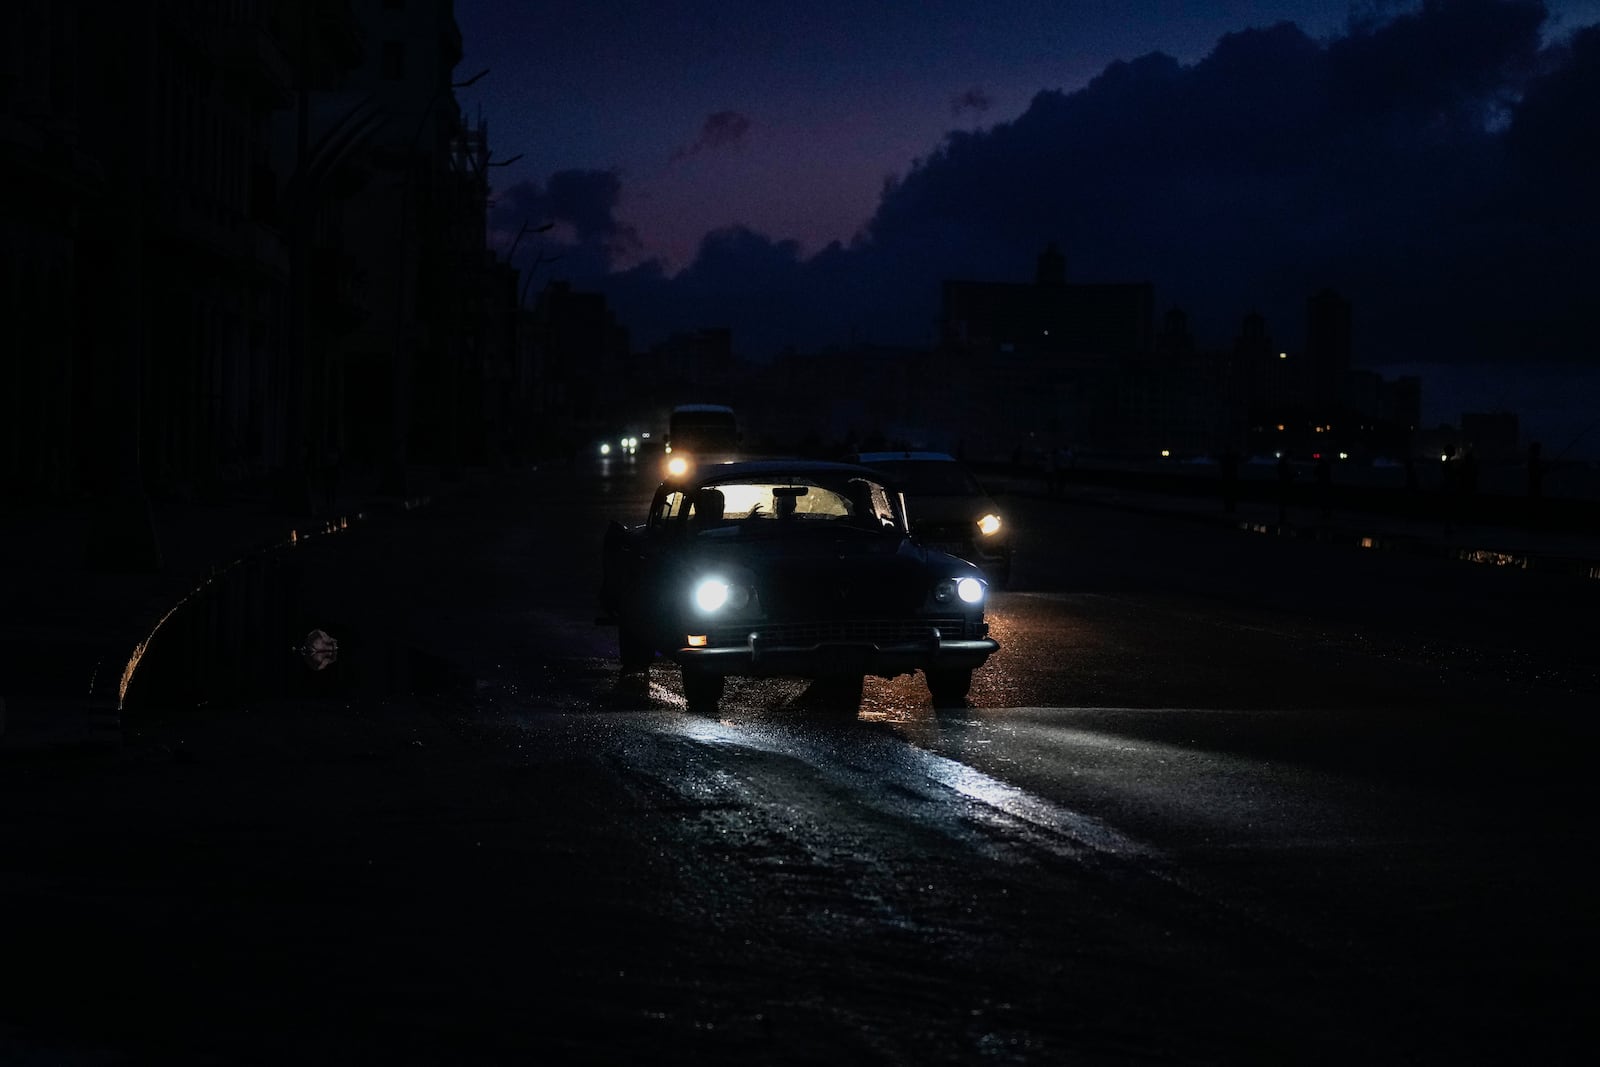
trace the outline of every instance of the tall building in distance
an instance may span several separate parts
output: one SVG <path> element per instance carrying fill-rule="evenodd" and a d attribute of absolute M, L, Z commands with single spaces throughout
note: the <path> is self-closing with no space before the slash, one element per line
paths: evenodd
<path fill-rule="evenodd" d="M 1307 393 L 1305 401 L 1311 415 L 1323 423 L 1332 422 L 1343 415 L 1345 382 L 1351 369 L 1351 304 L 1332 289 L 1324 288 L 1307 299 L 1306 333 Z"/>
<path fill-rule="evenodd" d="M 1074 442 L 1110 442 L 1125 436 L 1126 424 L 1117 413 L 1119 374 L 1128 361 L 1149 355 L 1154 343 L 1154 289 L 1150 283 L 1074 283 L 1067 280 L 1066 258 L 1053 242 L 1038 256 L 1033 282 L 946 280 L 942 288 L 938 352 L 932 372 L 950 383 L 947 400 L 929 396 L 928 425 L 969 427 L 963 443 L 978 454 L 1064 447 Z"/>

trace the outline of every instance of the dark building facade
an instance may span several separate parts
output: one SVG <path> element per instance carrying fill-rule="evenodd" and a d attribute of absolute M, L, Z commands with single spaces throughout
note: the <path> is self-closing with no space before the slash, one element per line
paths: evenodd
<path fill-rule="evenodd" d="M 1377 458 L 1401 460 L 1408 455 L 1421 418 L 1421 381 L 1411 376 L 1389 381 L 1376 372 L 1353 366 L 1352 304 L 1332 289 L 1324 289 L 1307 299 L 1304 349 L 1281 347 L 1273 341 L 1263 317 L 1253 312 L 1245 317 L 1233 348 L 1233 358 L 1243 382 L 1243 409 L 1246 415 L 1245 449 L 1254 455 L 1269 456 L 1283 453 L 1300 460 L 1324 454 L 1358 460 Z"/>
<path fill-rule="evenodd" d="M 1052 244 L 1040 255 L 1032 284 L 951 280 L 943 283 L 938 347 L 933 374 L 952 385 L 943 397 L 930 397 L 924 417 L 931 427 L 966 426 L 960 436 L 975 455 L 1002 455 L 1071 447 L 1122 448 L 1132 433 L 1124 420 L 1130 402 L 1123 392 L 1128 366 L 1152 353 L 1154 336 L 1154 291 L 1150 283 L 1068 283 L 1062 254 Z"/>
<path fill-rule="evenodd" d="M 468 455 L 485 438 L 481 383 L 490 345 L 483 324 L 496 290 L 484 250 L 486 131 L 465 129 L 449 78 L 462 49 L 449 0 L 240 0 L 222 5 L 155 0 L 121 4 L 21 0 L 0 10 L 8 77 L 0 82 L 0 306 L 10 334 L 0 366 L 0 477 L 9 489 L 52 499 L 83 497 L 120 502 L 106 545 L 137 546 L 138 501 L 150 495 L 203 498 L 271 484 L 313 510 L 351 459 L 392 465 L 419 435 L 439 454 Z M 421 382 L 429 404 L 414 402 Z"/>
<path fill-rule="evenodd" d="M 530 311 L 527 324 L 534 361 L 533 376 L 536 399 L 533 407 L 538 450 L 553 454 L 572 454 L 587 444 L 623 431 L 637 416 L 632 407 L 630 360 L 631 341 L 628 332 L 621 326 L 603 294 L 573 290 L 569 282 L 557 280 L 547 284 Z"/>
<path fill-rule="evenodd" d="M 1311 411 L 1324 422 L 1329 422 L 1344 414 L 1344 384 L 1351 369 L 1351 304 L 1332 289 L 1325 288 L 1307 299 L 1306 350 L 1308 386 L 1306 401 Z"/>

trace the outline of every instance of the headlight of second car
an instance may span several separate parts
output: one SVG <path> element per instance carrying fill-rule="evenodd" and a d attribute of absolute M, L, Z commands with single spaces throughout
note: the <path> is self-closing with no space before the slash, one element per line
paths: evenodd
<path fill-rule="evenodd" d="M 732 583 L 717 577 L 710 577 L 701 580 L 695 585 L 692 596 L 694 605 L 704 614 L 714 614 L 727 611 L 737 612 L 747 607 L 750 601 L 750 591 L 746 586 Z"/>
<path fill-rule="evenodd" d="M 986 537 L 992 537 L 998 534 L 1002 528 L 1002 518 L 996 513 L 987 513 L 978 520 L 977 524 L 981 533 Z"/>

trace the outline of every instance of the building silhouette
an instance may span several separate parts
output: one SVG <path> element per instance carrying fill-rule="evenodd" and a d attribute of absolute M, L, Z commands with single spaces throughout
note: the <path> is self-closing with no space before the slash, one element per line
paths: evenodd
<path fill-rule="evenodd" d="M 937 355 L 930 370 L 950 387 L 945 393 L 920 399 L 929 426 L 963 426 L 963 435 L 974 452 L 996 454 L 1052 449 L 1072 443 L 1108 446 L 1126 436 L 1125 397 L 1118 397 L 1126 366 L 1153 351 L 1154 292 L 1151 283 L 1070 283 L 1063 254 L 1053 243 L 1040 254 L 1032 283 L 948 280 L 942 286 Z"/>
<path fill-rule="evenodd" d="M 528 412 L 537 450 L 549 454 L 570 453 L 582 443 L 624 431 L 629 423 L 630 339 L 627 330 L 619 324 L 604 294 L 573 290 L 569 282 L 559 280 L 548 283 L 527 315 L 526 328 L 533 359 L 535 402 Z"/>
<path fill-rule="evenodd" d="M 158 564 L 144 514 L 149 496 L 205 499 L 269 490 L 297 508 L 316 511 L 357 467 L 402 472 L 407 461 L 467 462 L 485 454 L 502 410 L 485 404 L 488 382 L 517 368 L 505 273 L 485 250 L 487 130 L 464 123 L 451 79 L 462 45 L 449 0 L 251 0 L 226 4 L 24 2 L 2 14 L 10 77 L 0 84 L 0 139 L 6 240 L 0 243 L 0 310 L 15 328 L 0 370 L 0 478 L 8 490 L 53 500 L 87 498 L 105 506 L 91 554 L 110 567 Z"/>
<path fill-rule="evenodd" d="M 1244 317 L 1232 348 L 1232 358 L 1242 385 L 1246 452 L 1264 456 L 1284 454 L 1306 461 L 1324 453 L 1362 459 L 1382 457 L 1399 460 L 1409 455 L 1420 420 L 1421 382 L 1413 376 L 1390 381 L 1374 371 L 1353 367 L 1352 305 L 1333 289 L 1324 288 L 1306 300 L 1305 347 L 1297 349 L 1275 343 L 1264 318 L 1254 310 Z"/>
<path fill-rule="evenodd" d="M 1351 368 L 1351 304 L 1333 289 L 1325 288 L 1308 298 L 1306 320 L 1307 395 L 1303 398 L 1313 417 L 1324 423 L 1332 422 L 1346 413 L 1345 383 Z"/>

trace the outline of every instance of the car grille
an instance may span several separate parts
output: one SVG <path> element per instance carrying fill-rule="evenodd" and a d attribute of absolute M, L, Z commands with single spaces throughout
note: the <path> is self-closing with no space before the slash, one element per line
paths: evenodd
<path fill-rule="evenodd" d="M 960 617 L 929 617 L 917 619 L 844 619 L 781 623 L 762 623 L 742 626 L 732 625 L 713 628 L 708 634 L 708 645 L 715 647 L 743 646 L 749 644 L 752 634 L 758 643 L 786 646 L 807 646 L 832 643 L 891 645 L 932 641 L 936 630 L 941 639 L 955 640 L 963 637 L 964 623 Z"/>

